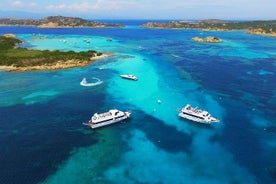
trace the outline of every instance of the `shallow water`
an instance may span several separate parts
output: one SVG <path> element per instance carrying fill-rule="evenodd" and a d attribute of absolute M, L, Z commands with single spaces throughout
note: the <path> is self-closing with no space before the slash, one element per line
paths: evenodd
<path fill-rule="evenodd" d="M 275 134 L 276 118 L 275 114 L 276 104 L 275 48 L 276 38 L 251 35 L 242 32 L 202 32 L 194 30 L 181 30 L 149 29 L 139 28 L 132 22 L 130 27 L 124 28 L 100 29 L 45 29 L 17 27 L 1 27 L 0 33 L 12 32 L 25 42 L 23 46 L 35 49 L 52 49 L 81 51 L 92 49 L 112 53 L 111 57 L 96 62 L 86 67 L 55 71 L 41 71 L 20 73 L 0 72 L 0 149 L 1 170 L 0 179 L 2 183 L 66 183 L 271 183 L 275 182 Z M 96 112 L 103 112 L 112 108 L 133 111 L 130 121 L 91 131 L 82 125 Z M 207 110 L 214 116 L 220 119 L 221 123 L 209 126 L 197 124 L 178 118 L 177 111 L 188 103 Z M 198 43 L 191 41 L 192 36 L 218 36 L 226 41 L 218 44 Z M 89 87 L 80 86 L 80 81 L 85 77 L 89 79 L 97 78 L 104 82 L 100 85 Z M 133 74 L 138 77 L 138 81 L 123 80 L 120 74 Z M 106 38 L 112 38 L 111 42 Z"/>

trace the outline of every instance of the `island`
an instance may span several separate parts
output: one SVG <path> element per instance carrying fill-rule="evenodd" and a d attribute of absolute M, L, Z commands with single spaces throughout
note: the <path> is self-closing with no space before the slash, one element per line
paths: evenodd
<path fill-rule="evenodd" d="M 74 17 L 54 16 L 50 16 L 45 18 L 37 20 L 33 19 L 26 19 L 6 18 L 0 18 L 0 25 L 5 26 L 9 25 L 10 26 L 33 26 L 41 28 L 98 28 L 119 27 L 124 27 L 124 25 L 122 24 L 111 24 L 103 23 L 96 21 L 91 21 L 80 18 Z"/>
<path fill-rule="evenodd" d="M 147 28 L 160 28 L 181 29 L 197 29 L 209 31 L 226 31 L 241 30 L 245 30 L 250 34 L 254 34 L 272 36 L 276 36 L 276 20 L 258 21 L 227 21 L 212 19 L 208 19 L 210 20 L 192 21 L 182 21 L 160 22 L 149 22 L 140 26 Z"/>
<path fill-rule="evenodd" d="M 212 36 L 209 36 L 205 38 L 197 37 L 192 38 L 193 41 L 199 42 L 203 42 L 216 43 L 222 42 L 222 40 L 220 38 Z"/>
<path fill-rule="evenodd" d="M 12 34 L 7 34 L 0 37 L 0 70 L 11 71 L 19 71 L 42 70 L 53 70 L 70 68 L 75 67 L 83 67 L 88 65 L 97 59 L 99 59 L 107 56 L 108 55 L 103 53 L 92 50 L 80 52 L 76 52 L 72 51 L 63 52 L 56 50 L 51 51 L 49 50 L 37 50 L 15 47 L 17 45 L 22 43 L 22 41 L 18 39 Z"/>

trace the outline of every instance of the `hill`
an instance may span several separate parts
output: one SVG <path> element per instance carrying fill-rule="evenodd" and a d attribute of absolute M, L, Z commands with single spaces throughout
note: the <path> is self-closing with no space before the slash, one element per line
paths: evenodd
<path fill-rule="evenodd" d="M 125 25 L 121 24 L 108 24 L 95 21 L 91 21 L 80 18 L 74 17 L 54 16 L 50 16 L 45 18 L 37 20 L 33 19 L 25 19 L 5 18 L 1 18 L 0 21 L 0 25 L 5 25 L 24 26 L 35 26 L 43 28 L 67 28 L 94 27 L 122 27 Z"/>
<path fill-rule="evenodd" d="M 190 22 L 184 21 L 177 21 L 161 23 L 159 22 L 150 22 L 142 25 L 142 27 L 153 28 L 169 28 L 188 29 L 195 29 L 208 30 L 223 31 L 242 30 L 246 30 L 251 34 L 256 34 L 272 36 L 276 36 L 276 20 L 264 21 L 250 21 L 232 22 L 213 19 L 208 19 L 210 20 L 194 21 L 188 21 Z"/>

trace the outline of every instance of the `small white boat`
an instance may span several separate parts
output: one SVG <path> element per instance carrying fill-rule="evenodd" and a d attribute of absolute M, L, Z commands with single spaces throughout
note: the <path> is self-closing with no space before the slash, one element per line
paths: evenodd
<path fill-rule="evenodd" d="M 219 119 L 213 117 L 206 111 L 199 109 L 196 107 L 192 107 L 192 106 L 188 104 L 183 108 L 182 108 L 179 114 L 180 117 L 193 121 L 206 124 L 216 123 L 219 122 Z"/>
<path fill-rule="evenodd" d="M 85 77 L 84 77 L 80 83 L 80 85 L 88 87 L 90 86 L 94 86 L 99 85 L 103 83 L 104 82 L 99 79 L 94 77 L 93 78 L 94 80 L 95 78 L 96 82 L 88 83 Z"/>
<path fill-rule="evenodd" d="M 88 126 L 93 129 L 105 126 L 119 122 L 124 120 L 130 117 L 131 113 L 132 112 L 124 112 L 116 109 L 112 109 L 107 112 L 101 113 L 102 114 L 95 113 L 91 118 L 88 123 L 83 123 Z"/>
<path fill-rule="evenodd" d="M 135 80 L 135 81 L 139 79 L 135 76 L 131 74 L 129 75 L 123 74 L 125 75 L 120 75 L 121 77 L 126 79 Z"/>

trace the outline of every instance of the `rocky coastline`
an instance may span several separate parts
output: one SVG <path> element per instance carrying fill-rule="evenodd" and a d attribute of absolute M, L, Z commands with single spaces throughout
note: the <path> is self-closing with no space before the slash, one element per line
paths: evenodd
<path fill-rule="evenodd" d="M 2 35 L 7 38 L 16 38 L 16 35 L 11 33 L 7 33 L 7 34 Z"/>
<path fill-rule="evenodd" d="M 226 31 L 243 30 L 250 34 L 269 36 L 275 37 L 276 35 L 276 20 L 260 21 L 250 21 L 230 22 L 226 22 L 228 21 L 209 19 L 211 20 L 193 21 L 182 21 L 160 22 L 149 22 L 145 24 L 141 25 L 141 27 L 147 28 L 178 29 L 196 29 L 204 31 Z"/>
<path fill-rule="evenodd" d="M 268 33 L 262 29 L 250 29 L 247 31 L 249 34 L 260 35 L 267 36 L 276 37 L 276 32 L 270 32 Z"/>
<path fill-rule="evenodd" d="M 0 70 L 3 70 L 9 72 L 21 72 L 32 71 L 51 70 L 57 70 L 73 68 L 78 67 L 84 67 L 89 65 L 97 60 L 99 60 L 111 56 L 108 54 L 102 54 L 101 56 L 97 56 L 91 57 L 92 58 L 88 61 L 74 60 L 75 59 L 64 61 L 58 61 L 53 63 L 47 64 L 37 65 L 33 66 L 29 66 L 19 67 L 11 65 L 12 66 L 6 66 L 4 65 L 0 66 Z"/>
<path fill-rule="evenodd" d="M 71 68 L 76 67 L 83 67 L 88 65 L 92 63 L 97 60 L 110 56 L 110 54 L 104 53 L 99 52 L 91 50 L 87 51 L 77 52 L 72 51 L 64 52 L 56 50 L 52 51 L 46 50 L 36 50 L 14 47 L 19 44 L 23 42 L 16 38 L 16 34 L 8 33 L 0 37 L 0 70 L 9 71 L 21 71 L 46 70 L 55 70 Z"/>

